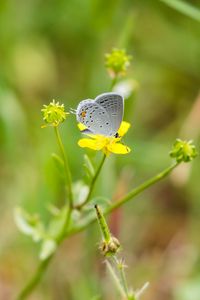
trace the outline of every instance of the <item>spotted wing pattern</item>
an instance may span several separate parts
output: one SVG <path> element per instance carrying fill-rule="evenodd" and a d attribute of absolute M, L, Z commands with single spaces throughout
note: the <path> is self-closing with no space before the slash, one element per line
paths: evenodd
<path fill-rule="evenodd" d="M 96 134 L 107 136 L 112 136 L 113 134 L 111 123 L 109 116 L 105 108 L 97 103 L 93 100 L 87 99 L 89 100 L 84 100 L 79 103 L 76 113 L 77 121 L 85 125 L 90 132 Z"/>
<path fill-rule="evenodd" d="M 105 109 L 109 117 L 111 125 L 111 134 L 109 134 L 114 136 L 117 132 L 119 128 L 123 118 L 124 108 L 124 100 L 122 96 L 120 94 L 110 92 L 112 93 L 105 93 L 100 95 L 96 97 L 95 102 L 96 103 L 100 105 L 101 107 Z"/>

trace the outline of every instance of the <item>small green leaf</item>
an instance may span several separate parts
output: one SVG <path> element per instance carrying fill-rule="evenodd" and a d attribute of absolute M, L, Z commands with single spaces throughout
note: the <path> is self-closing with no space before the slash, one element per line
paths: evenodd
<path fill-rule="evenodd" d="M 85 200 L 87 196 L 89 191 L 89 187 L 82 181 L 78 181 L 74 183 L 73 187 L 74 203 L 75 205 L 79 205 L 80 204 Z"/>
<path fill-rule="evenodd" d="M 167 5 L 172 8 L 189 17 L 190 17 L 195 20 L 200 22 L 200 9 L 192 4 L 185 1 L 177 0 L 159 0 Z"/>
<path fill-rule="evenodd" d="M 53 216 L 58 216 L 60 213 L 60 209 L 54 205 L 50 203 L 47 205 L 47 209 L 51 214 Z"/>
<path fill-rule="evenodd" d="M 92 206 L 93 209 L 94 207 L 94 205 L 98 205 L 102 207 L 101 208 L 103 211 L 107 209 L 111 204 L 111 202 L 108 198 L 104 197 L 93 197 L 95 198 L 91 199 L 90 203 L 90 207 Z"/>
<path fill-rule="evenodd" d="M 77 228 L 86 226 L 92 221 L 96 219 L 96 214 L 94 209 L 94 205 L 97 204 L 97 205 L 101 205 L 102 210 L 105 211 L 110 205 L 110 201 L 106 198 L 100 197 L 96 197 L 91 200 L 88 205 L 84 206 L 85 207 L 81 210 L 81 214 L 79 211 L 73 211 L 72 216 L 72 220 L 71 229 L 73 230 Z"/>
<path fill-rule="evenodd" d="M 58 169 L 59 173 L 61 176 L 62 177 L 66 176 L 63 174 L 65 174 L 64 171 L 64 163 L 60 156 L 54 153 L 51 154 L 51 155 L 55 164 L 56 168 Z"/>
<path fill-rule="evenodd" d="M 89 157 L 87 157 L 89 156 L 85 154 L 84 157 L 84 166 L 86 173 L 88 176 L 89 177 L 93 178 L 93 177 L 95 173 L 95 171 L 92 163 Z"/>
<path fill-rule="evenodd" d="M 37 242 L 41 240 L 42 240 L 45 235 L 45 232 L 44 227 L 38 215 L 31 215 L 29 214 L 21 208 L 19 207 L 17 208 L 16 208 L 14 212 L 14 216 L 15 222 L 19 230 L 26 235 L 31 236 L 33 240 L 33 241 Z"/>
<path fill-rule="evenodd" d="M 51 218 L 48 228 L 47 233 L 48 237 L 53 238 L 51 239 L 56 239 L 60 233 L 60 232 L 62 229 L 66 220 L 66 219 L 68 208 L 69 207 L 65 206 L 61 209 L 57 209 L 57 213 Z"/>
<path fill-rule="evenodd" d="M 56 244 L 55 240 L 51 239 L 46 239 L 42 242 L 41 249 L 39 256 L 40 260 L 44 260 L 48 258 L 50 256 L 56 251 L 57 247 L 57 242 Z"/>

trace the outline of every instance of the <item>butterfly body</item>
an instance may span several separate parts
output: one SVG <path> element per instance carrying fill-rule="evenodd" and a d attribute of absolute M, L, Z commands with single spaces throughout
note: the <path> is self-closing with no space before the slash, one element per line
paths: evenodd
<path fill-rule="evenodd" d="M 76 111 L 76 115 L 77 121 L 85 125 L 87 129 L 83 132 L 89 132 L 93 134 L 96 134 L 110 137 L 112 136 L 116 136 L 121 123 L 123 118 L 124 106 L 124 99 L 119 93 L 105 93 L 100 95 L 95 98 L 95 100 L 89 99 L 81 101 L 78 106 Z"/>

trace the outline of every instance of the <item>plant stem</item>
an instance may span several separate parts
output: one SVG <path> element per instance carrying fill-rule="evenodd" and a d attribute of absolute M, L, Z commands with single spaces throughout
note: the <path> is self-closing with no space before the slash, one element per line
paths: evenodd
<path fill-rule="evenodd" d="M 54 127 L 57 140 L 58 145 L 60 149 L 60 153 L 61 152 L 64 164 L 65 173 L 67 182 L 68 193 L 69 199 L 69 204 L 72 209 L 73 205 L 73 200 L 72 187 L 72 183 L 71 174 L 69 166 L 68 158 L 65 151 L 60 134 L 57 126 Z"/>
<path fill-rule="evenodd" d="M 104 163 L 106 158 L 106 155 L 104 154 L 100 163 L 94 175 L 90 184 L 90 186 L 88 194 L 86 198 L 81 204 L 76 206 L 77 209 L 81 209 L 83 206 L 89 202 L 91 195 L 95 185 L 97 179 Z"/>
<path fill-rule="evenodd" d="M 22 300 L 26 299 L 29 294 L 30 294 L 40 281 L 43 275 L 50 263 L 55 253 L 54 252 L 51 256 L 44 260 L 40 262 L 40 263 L 34 275 L 27 284 L 21 292 L 17 298 L 17 300 Z M 67 211 L 65 222 L 56 240 L 58 245 L 64 240 L 67 228 L 68 228 L 72 211 L 72 209 L 70 206 Z"/>
<path fill-rule="evenodd" d="M 119 262 L 116 256 L 113 256 L 112 258 L 115 265 L 119 273 L 119 276 L 121 284 L 123 288 L 125 294 L 128 299 L 129 294 L 128 287 L 124 271 L 124 265 L 123 267 L 122 263 Z"/>
<path fill-rule="evenodd" d="M 57 241 L 58 245 L 62 242 L 66 235 L 67 228 L 69 227 L 71 215 L 72 213 L 72 209 L 70 206 L 67 211 L 65 221 L 63 226 L 60 232 L 57 237 Z"/>
<path fill-rule="evenodd" d="M 136 196 L 149 187 L 162 179 L 168 175 L 179 163 L 176 162 L 171 166 L 165 169 L 165 170 L 151 178 L 140 185 L 136 188 L 131 191 L 126 195 L 119 200 L 108 208 L 108 210 L 104 213 L 109 213 L 115 209 L 121 206 Z"/>
<path fill-rule="evenodd" d="M 34 275 L 28 283 L 22 290 L 17 298 L 17 300 L 23 300 L 27 298 L 27 297 L 39 282 L 48 266 L 50 261 L 51 261 L 52 257 L 52 255 L 45 260 L 40 262 L 39 266 L 38 266 L 37 270 Z"/>
<path fill-rule="evenodd" d="M 125 203 L 129 201 L 137 195 L 152 185 L 166 177 L 178 164 L 179 163 L 175 163 L 158 174 L 145 182 L 134 189 L 105 211 L 105 215 L 111 212 Z M 50 262 L 54 255 L 53 255 L 48 258 L 40 263 L 36 272 L 34 275 L 25 287 L 21 292 L 18 297 L 17 300 L 24 300 L 32 291 L 37 285 L 42 277 Z M 67 216 L 66 221 L 62 229 L 62 233 L 58 239 L 58 243 L 60 244 L 66 236 L 66 232 L 68 225 L 69 227 L 69 222 L 71 215 L 72 208 L 70 206 L 68 212 Z M 75 228 L 69 231 L 68 230 L 67 236 L 72 235 L 81 231 L 82 231 L 92 223 L 96 221 L 96 220 L 95 216 L 94 219 L 85 225 L 84 226 Z M 104 161 L 105 161 L 105 155 L 99 167 L 99 171 L 97 172 L 96 173 L 94 177 L 97 178 L 102 166 Z M 93 178 L 93 186 L 96 180 L 96 179 Z"/>
<path fill-rule="evenodd" d="M 118 78 L 117 74 L 112 80 L 110 88 L 110 91 L 112 91 L 113 87 L 116 85 Z"/>
<path fill-rule="evenodd" d="M 106 262 L 105 260 L 106 264 L 111 276 L 112 276 L 113 281 L 115 284 L 119 292 L 123 298 L 124 300 L 126 296 L 126 293 L 125 293 L 123 288 L 122 287 L 119 279 L 115 272 L 115 271 L 111 264 L 107 259 Z"/>
<path fill-rule="evenodd" d="M 176 167 L 180 164 L 176 162 L 171 166 L 165 169 L 161 172 L 156 175 L 135 188 L 131 191 L 125 196 L 120 199 L 115 203 L 105 210 L 104 214 L 108 214 L 115 210 L 117 208 L 121 206 L 125 203 L 129 201 L 136 196 L 145 190 L 149 187 L 153 185 L 158 182 L 164 178 L 176 168 Z M 88 223 L 80 227 L 77 227 L 68 232 L 68 235 L 72 235 L 79 232 L 83 231 L 86 228 L 92 223 L 94 223 L 96 219 L 95 218 Z"/>

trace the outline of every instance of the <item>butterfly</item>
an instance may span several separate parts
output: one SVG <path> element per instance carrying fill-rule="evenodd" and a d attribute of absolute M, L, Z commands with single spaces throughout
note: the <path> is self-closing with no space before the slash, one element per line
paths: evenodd
<path fill-rule="evenodd" d="M 107 92 L 109 93 L 104 93 L 99 95 L 94 99 L 89 99 L 81 101 L 75 111 L 77 121 L 85 125 L 86 129 L 81 132 L 88 133 L 97 135 L 101 135 L 111 137 L 118 137 L 118 130 L 121 124 L 123 118 L 124 110 L 124 98 L 120 94 L 112 92 Z"/>

